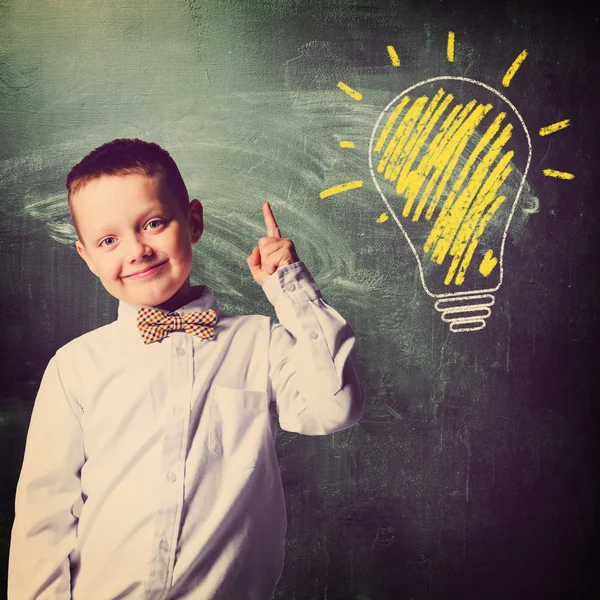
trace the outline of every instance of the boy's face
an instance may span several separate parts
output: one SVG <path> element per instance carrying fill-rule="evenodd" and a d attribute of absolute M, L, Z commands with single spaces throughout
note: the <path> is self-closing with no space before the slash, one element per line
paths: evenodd
<path fill-rule="evenodd" d="M 87 183 L 70 200 L 82 239 L 76 242 L 77 250 L 93 273 L 99 277 L 106 290 L 115 298 L 131 304 L 174 310 L 190 301 L 190 286 L 189 279 L 192 263 L 192 245 L 199 240 L 203 230 L 202 206 L 198 200 L 193 200 L 185 211 L 162 182 L 162 178 L 135 174 L 130 175 L 102 176 Z"/>

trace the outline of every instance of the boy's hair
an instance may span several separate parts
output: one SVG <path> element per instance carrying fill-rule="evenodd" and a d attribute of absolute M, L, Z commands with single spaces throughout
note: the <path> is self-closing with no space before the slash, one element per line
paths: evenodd
<path fill-rule="evenodd" d="M 136 138 L 119 138 L 106 143 L 96 148 L 89 153 L 71 169 L 67 176 L 66 181 L 68 208 L 80 241 L 82 241 L 72 206 L 72 198 L 81 188 L 91 181 L 105 175 L 118 175 L 139 174 L 151 176 L 159 176 L 184 209 L 189 205 L 189 197 L 188 192 L 177 165 L 169 153 L 154 142 L 146 142 Z"/>

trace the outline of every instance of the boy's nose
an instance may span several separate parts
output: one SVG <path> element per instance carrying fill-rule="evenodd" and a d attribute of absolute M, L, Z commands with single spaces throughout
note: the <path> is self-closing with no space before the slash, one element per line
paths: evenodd
<path fill-rule="evenodd" d="M 128 250 L 130 262 L 134 262 L 140 259 L 151 255 L 153 251 L 143 240 L 137 237 L 131 239 Z"/>

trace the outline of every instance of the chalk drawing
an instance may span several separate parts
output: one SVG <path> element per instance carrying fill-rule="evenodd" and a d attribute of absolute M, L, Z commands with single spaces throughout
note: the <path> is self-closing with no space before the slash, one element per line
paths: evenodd
<path fill-rule="evenodd" d="M 507 88 L 510 84 L 512 79 L 519 68 L 526 58 L 528 54 L 526 50 L 523 50 L 511 65 L 504 76 L 502 80 L 502 85 Z"/>
<path fill-rule="evenodd" d="M 391 60 L 393 66 L 398 67 L 400 66 L 400 60 L 396 51 L 394 47 L 390 45 L 386 47 Z"/>
<path fill-rule="evenodd" d="M 448 62 L 454 62 L 454 49 L 455 37 L 455 33 L 451 31 L 448 32 L 447 51 L 447 58 Z"/>
<path fill-rule="evenodd" d="M 343 91 L 355 100 L 360 101 L 363 99 L 362 94 L 348 86 L 348 85 L 340 81 L 337 85 L 339 89 Z"/>
<path fill-rule="evenodd" d="M 441 76 L 427 79 L 409 87 L 396 96 L 380 113 L 370 136 L 368 159 L 370 173 L 376 188 L 387 209 L 375 221 L 382 224 L 392 218 L 404 235 L 417 261 L 422 284 L 426 293 L 436 299 L 435 308 L 454 333 L 484 329 L 498 290 L 504 278 L 503 260 L 507 234 L 526 180 L 532 157 L 531 137 L 522 116 L 508 98 L 489 85 L 466 77 Z M 523 49 L 502 77 L 502 85 L 507 88 L 529 54 Z M 319 196 L 323 198 L 361 187 L 362 179 L 324 189 Z M 538 135 L 545 136 L 567 128 L 571 122 L 567 119 L 541 128 Z M 449 31 L 446 51 L 448 63 L 455 61 L 455 33 Z M 543 175 L 566 180 L 574 179 L 574 174 L 544 168 Z M 523 207 L 524 213 L 533 214 L 539 211 L 539 201 L 533 197 L 533 204 Z M 399 66 L 398 54 L 393 46 L 386 46 L 393 66 Z M 337 86 L 356 100 L 361 94 L 341 82 Z"/>
<path fill-rule="evenodd" d="M 369 148 L 369 167 L 374 183 L 390 214 L 406 237 L 417 260 L 424 290 L 432 296 L 445 301 L 435 305 L 453 332 L 473 331 L 484 328 L 494 298 L 490 295 L 500 287 L 503 277 L 502 262 L 507 232 L 531 162 L 531 140 L 526 126 L 519 112 L 507 98 L 486 84 L 462 77 L 436 77 L 413 85 L 394 98 L 382 112 L 372 132 Z M 509 210 L 504 211 L 502 228 L 495 223 L 494 236 L 485 235 L 486 244 L 495 243 L 496 252 L 487 247 L 475 270 L 470 268 L 488 226 L 507 199 L 502 192 L 504 183 L 513 171 L 514 150 L 509 147 L 516 123 L 521 125 L 528 151 L 521 181 Z M 425 260 L 440 266 L 443 275 L 441 281 L 437 269 L 423 268 Z M 467 97 L 463 99 L 445 90 L 449 85 Z M 486 101 L 478 101 L 480 89 L 487 91 Z M 488 284 L 488 278 L 496 271 L 493 284 Z M 492 97 L 501 110 L 491 104 Z"/>
<path fill-rule="evenodd" d="M 554 170 L 552 169 L 544 169 L 542 173 L 546 176 L 567 180 L 571 180 L 575 177 L 572 173 Z"/>
<path fill-rule="evenodd" d="M 322 191 L 320 194 L 320 198 L 323 199 L 336 194 L 350 190 L 362 187 L 364 181 L 360 180 L 356 180 L 341 184 L 337 185 Z"/>
<path fill-rule="evenodd" d="M 564 121 L 557 122 L 553 124 L 540 128 L 539 133 L 540 136 L 545 136 L 563 129 L 570 125 L 570 120 L 562 120 Z"/>

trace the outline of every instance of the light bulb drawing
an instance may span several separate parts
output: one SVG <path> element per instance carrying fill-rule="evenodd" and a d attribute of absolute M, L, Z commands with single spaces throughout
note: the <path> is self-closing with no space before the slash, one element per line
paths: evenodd
<path fill-rule="evenodd" d="M 377 224 L 393 220 L 404 236 L 416 259 L 424 291 L 435 300 L 434 306 L 453 333 L 483 330 L 495 304 L 495 294 L 504 280 L 504 255 L 508 231 L 531 165 L 532 153 L 531 137 L 521 114 L 508 98 L 493 87 L 474 79 L 456 76 L 438 76 L 412 85 L 394 97 L 379 115 L 370 136 L 368 154 L 369 170 L 376 189 L 387 210 L 376 219 Z M 527 56 L 527 51 L 523 49 L 502 77 L 502 85 L 507 88 Z M 362 187 L 362 179 L 336 185 L 321 192 L 323 198 Z M 568 119 L 540 128 L 539 136 L 549 135 L 570 126 Z M 337 87 L 355 101 L 362 101 L 362 94 L 343 81 Z M 448 63 L 455 61 L 455 36 L 449 31 L 447 50 Z M 544 175 L 565 180 L 574 179 L 573 174 L 544 168 Z M 400 67 L 400 58 L 392 46 L 386 48 L 393 66 Z M 343 148 L 354 148 L 354 144 L 344 141 Z"/>
<path fill-rule="evenodd" d="M 435 307 L 453 332 L 482 329 L 495 301 L 493 294 L 502 284 L 504 249 L 507 231 L 524 184 L 531 159 L 531 140 L 523 119 L 509 100 L 491 87 L 471 79 L 456 77 L 437 77 L 413 85 L 394 98 L 379 116 L 370 138 L 369 167 L 374 183 L 390 214 L 406 238 L 416 258 L 424 291 L 436 299 Z M 516 194 L 509 200 L 504 190 L 517 160 L 512 143 L 522 133 L 528 152 L 518 171 L 522 172 Z"/>

